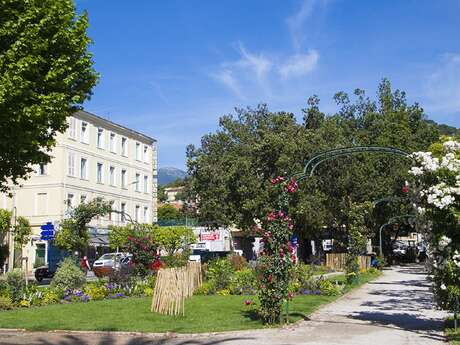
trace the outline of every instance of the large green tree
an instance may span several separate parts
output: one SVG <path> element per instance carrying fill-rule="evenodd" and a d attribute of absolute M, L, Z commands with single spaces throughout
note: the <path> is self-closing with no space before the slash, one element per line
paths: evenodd
<path fill-rule="evenodd" d="M 202 138 L 200 147 L 189 146 L 187 151 L 189 180 L 187 188 L 190 194 L 198 200 L 199 216 L 205 220 L 225 225 L 234 224 L 243 229 L 248 230 L 254 227 L 256 218 L 262 219 L 273 206 L 275 196 L 268 180 L 278 175 L 290 175 L 301 170 L 307 159 L 324 150 L 361 145 L 375 145 L 396 147 L 407 151 L 422 150 L 439 137 L 436 126 L 427 122 L 422 108 L 416 104 L 408 106 L 404 92 L 398 90 L 392 91 L 390 83 L 384 79 L 379 86 L 376 99 L 370 99 L 362 89 L 355 90 L 353 98 L 342 91 L 333 96 L 339 109 L 335 114 L 325 114 L 320 109 L 319 100 L 315 95 L 308 100 L 307 108 L 303 110 L 303 120 L 300 124 L 293 114 L 282 112 L 270 112 L 264 104 L 255 109 L 237 109 L 236 114 L 222 117 L 217 131 Z M 296 232 L 309 239 L 318 235 L 323 227 L 338 228 L 351 222 L 348 211 L 353 204 L 359 204 L 400 193 L 410 164 L 398 157 L 381 155 L 361 154 L 328 161 L 318 167 L 314 177 L 301 181 L 300 190 L 293 198 L 289 214 L 295 219 Z"/>
<path fill-rule="evenodd" d="M 91 95 L 91 91 L 97 80 L 97 74 L 94 70 L 91 55 L 87 49 L 91 41 L 87 35 L 88 19 L 86 14 L 77 16 L 73 0 L 1 0 L 0 5 L 0 132 L 2 136 L 0 143 L 0 191 L 6 191 L 9 179 L 14 183 L 32 171 L 32 164 L 46 163 L 50 161 L 49 152 L 55 144 L 55 134 L 66 129 L 66 117 L 76 110 Z"/>
<path fill-rule="evenodd" d="M 110 202 L 106 201 L 101 198 L 96 198 L 87 203 L 81 203 L 70 211 L 70 218 L 65 219 L 61 222 L 59 231 L 56 233 L 55 243 L 59 248 L 70 251 L 82 251 L 87 247 L 89 238 L 88 225 L 94 218 L 104 216 L 113 211 Z"/>

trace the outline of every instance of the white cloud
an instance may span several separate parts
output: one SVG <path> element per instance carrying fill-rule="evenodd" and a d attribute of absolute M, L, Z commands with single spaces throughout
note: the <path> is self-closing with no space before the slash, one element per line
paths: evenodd
<path fill-rule="evenodd" d="M 460 113 L 460 54 L 445 54 L 432 73 L 426 78 L 424 85 L 424 92 L 428 99 L 427 107 L 431 111 L 435 111 L 449 113 Z"/>
<path fill-rule="evenodd" d="M 299 51 L 305 38 L 304 26 L 306 22 L 312 15 L 314 9 L 321 0 L 303 0 L 299 10 L 294 14 L 292 16 L 288 17 L 286 21 L 290 31 L 292 41 L 295 49 Z"/>
<path fill-rule="evenodd" d="M 211 77 L 219 82 L 241 99 L 245 98 L 243 95 L 251 94 L 266 99 L 272 96 L 271 86 L 277 84 L 282 80 L 302 77 L 312 72 L 317 66 L 319 58 L 319 53 L 315 50 L 311 50 L 305 54 L 300 54 L 289 55 L 275 59 L 260 53 L 259 54 L 253 53 L 248 50 L 240 43 L 238 49 L 240 57 L 234 61 L 223 62 L 217 72 L 211 73 Z"/>
<path fill-rule="evenodd" d="M 248 52 L 240 42 L 239 46 L 239 50 L 241 55 L 241 59 L 237 63 L 237 65 L 248 68 L 254 71 L 258 80 L 262 81 L 270 71 L 273 64 L 271 60 L 261 54 L 258 55 Z"/>
<path fill-rule="evenodd" d="M 242 94 L 237 80 L 234 76 L 234 74 L 232 70 L 228 69 L 224 69 L 222 70 L 212 74 L 213 78 L 221 83 L 228 88 L 236 95 L 241 98 L 242 98 Z"/>
<path fill-rule="evenodd" d="M 296 54 L 288 58 L 287 61 L 279 66 L 279 72 L 281 76 L 285 79 L 293 77 L 299 77 L 309 73 L 313 71 L 317 66 L 319 58 L 319 54 L 316 50 L 312 50 L 305 54 Z"/>

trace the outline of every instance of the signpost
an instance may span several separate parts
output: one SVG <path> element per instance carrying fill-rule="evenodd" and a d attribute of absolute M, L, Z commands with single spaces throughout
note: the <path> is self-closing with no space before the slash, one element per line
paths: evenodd
<path fill-rule="evenodd" d="M 48 222 L 40 227 L 42 231 L 41 231 L 40 235 L 41 235 L 40 239 L 43 240 L 48 241 L 54 239 L 55 232 L 53 223 L 49 222 Z"/>

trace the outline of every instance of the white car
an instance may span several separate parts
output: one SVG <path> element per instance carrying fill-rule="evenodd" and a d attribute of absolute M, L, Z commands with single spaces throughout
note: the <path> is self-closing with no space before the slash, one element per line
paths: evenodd
<path fill-rule="evenodd" d="M 107 253 L 103 255 L 99 258 L 99 259 L 95 261 L 93 265 L 93 270 L 94 268 L 109 267 L 114 268 L 115 264 L 115 259 L 117 262 L 121 262 L 124 258 L 129 257 L 129 253 Z"/>

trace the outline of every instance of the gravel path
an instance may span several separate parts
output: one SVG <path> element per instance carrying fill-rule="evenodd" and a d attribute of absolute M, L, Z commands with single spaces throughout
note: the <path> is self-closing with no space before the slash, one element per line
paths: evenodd
<path fill-rule="evenodd" d="M 432 296 L 422 266 L 407 266 L 390 268 L 377 280 L 372 282 L 314 313 L 309 320 L 301 322 L 290 328 L 222 333 L 213 335 L 189 336 L 182 335 L 177 338 L 159 338 L 153 335 L 119 334 L 52 333 L 0 332 L 0 344 L 11 344 L 46 345 L 50 344 L 69 345 L 106 345 L 110 344 L 131 345 L 161 345 L 165 344 L 184 345 L 218 345 L 222 344 L 239 345 L 293 345 L 297 344 L 320 345 L 334 345 L 338 344 L 361 345 L 431 345 L 444 343 L 443 330 L 444 313 L 432 309 Z"/>

